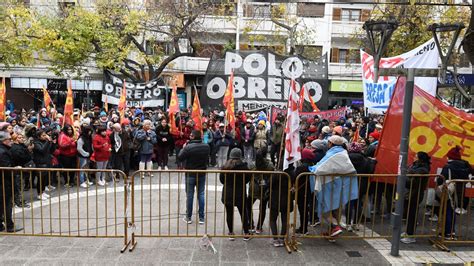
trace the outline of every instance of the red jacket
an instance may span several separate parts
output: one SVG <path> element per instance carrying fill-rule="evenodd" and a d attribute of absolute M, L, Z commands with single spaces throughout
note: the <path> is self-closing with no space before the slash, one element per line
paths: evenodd
<path fill-rule="evenodd" d="M 76 143 L 73 138 L 68 136 L 63 132 L 61 132 L 58 139 L 59 153 L 61 155 L 65 156 L 72 157 L 77 155 L 77 150 Z"/>
<path fill-rule="evenodd" d="M 103 136 L 99 134 L 95 134 L 93 138 L 93 149 L 94 151 L 92 156 L 95 162 L 101 162 L 108 161 L 111 154 L 110 150 L 111 148 L 110 138 L 106 137 L 108 136 L 103 137 Z"/>
<path fill-rule="evenodd" d="M 190 139 L 190 135 L 192 131 L 192 128 L 186 126 L 186 127 L 183 128 L 183 134 L 182 136 L 178 135 L 173 135 L 173 136 L 175 143 L 175 147 L 178 148 L 182 148 L 186 142 Z"/>

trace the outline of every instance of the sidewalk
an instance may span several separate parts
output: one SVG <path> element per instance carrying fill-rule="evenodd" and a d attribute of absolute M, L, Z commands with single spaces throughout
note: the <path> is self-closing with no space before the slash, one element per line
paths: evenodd
<path fill-rule="evenodd" d="M 189 238 L 172 239 L 166 238 L 139 238 L 137 248 L 132 252 L 119 253 L 123 239 L 54 238 L 10 236 L 1 236 L 0 241 L 0 265 L 132 265 L 271 265 L 389 265 L 388 261 L 366 242 L 361 240 L 351 240 L 343 241 L 333 244 L 323 240 L 305 241 L 301 247 L 299 252 L 288 254 L 284 248 L 275 248 L 269 244 L 269 239 L 253 239 L 248 242 L 238 239 L 231 241 L 224 239 L 214 239 L 213 243 L 219 253 L 214 254 L 209 250 L 202 250 L 199 246 L 199 239 Z"/>

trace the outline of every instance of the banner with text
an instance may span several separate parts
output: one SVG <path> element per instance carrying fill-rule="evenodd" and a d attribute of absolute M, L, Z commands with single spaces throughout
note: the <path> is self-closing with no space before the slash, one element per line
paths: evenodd
<path fill-rule="evenodd" d="M 200 96 L 202 108 L 208 108 L 222 106 L 222 101 L 227 85 L 228 79 L 232 70 L 234 71 L 234 93 L 236 109 L 244 111 L 257 109 L 268 106 L 275 106 L 283 109 L 287 106 L 289 89 L 291 79 L 295 79 L 298 93 L 302 85 L 306 87 L 305 104 L 310 111 L 309 93 L 320 109 L 327 109 L 328 101 L 328 71 L 326 54 L 317 60 L 313 61 L 300 56 L 280 56 L 267 51 L 228 51 L 223 58 L 212 58 L 207 70 L 203 88 Z"/>
<path fill-rule="evenodd" d="M 449 150 L 457 145 L 462 146 L 462 159 L 467 161 L 472 166 L 474 166 L 474 115 L 466 113 L 462 111 L 447 105 L 419 88 L 415 86 L 413 101 L 413 105 L 409 145 L 409 162 L 412 163 L 415 153 L 421 151 L 428 153 L 431 157 L 431 173 L 435 174 L 440 172 L 440 171 L 447 161 L 447 154 Z M 376 155 L 377 160 L 376 173 L 385 174 L 399 173 L 400 140 L 403 116 L 403 103 L 406 79 L 401 76 L 396 86 L 393 97 L 384 122 L 384 126 Z M 395 183 L 395 178 L 391 178 L 388 182 Z M 432 185 L 433 180 L 430 180 Z M 377 156 L 380 154 L 384 156 Z"/>
<path fill-rule="evenodd" d="M 133 83 L 127 80 L 126 82 L 127 96 L 127 106 L 132 106 L 153 107 L 164 106 L 165 92 L 165 87 L 162 79 L 157 79 L 159 80 L 150 81 L 146 83 Z M 123 85 L 123 79 L 105 70 L 104 75 L 104 86 L 102 92 L 102 102 L 114 105 L 118 105 Z"/>
<path fill-rule="evenodd" d="M 317 112 L 302 112 L 300 113 L 300 117 L 308 119 L 306 120 L 311 123 L 314 119 L 314 116 L 318 115 L 319 116 L 321 120 L 325 119 L 329 121 L 336 121 L 340 118 L 345 116 L 347 110 L 346 106 L 342 108 L 332 110 Z M 281 109 L 276 107 L 272 107 L 271 110 L 271 123 L 273 124 L 275 120 L 278 115 L 286 116 L 286 109 Z"/>
<path fill-rule="evenodd" d="M 369 109 L 369 113 L 381 113 L 387 110 L 395 85 L 397 77 L 391 77 L 383 76 L 379 77 L 378 82 L 374 83 L 374 60 L 372 56 L 361 50 L 362 74 L 364 98 L 364 106 Z M 387 58 L 381 58 L 379 66 L 381 68 L 438 68 L 439 53 L 434 39 L 431 39 L 413 50 L 398 56 Z M 432 96 L 436 96 L 437 81 L 437 77 L 415 77 L 415 85 L 427 92 Z"/>

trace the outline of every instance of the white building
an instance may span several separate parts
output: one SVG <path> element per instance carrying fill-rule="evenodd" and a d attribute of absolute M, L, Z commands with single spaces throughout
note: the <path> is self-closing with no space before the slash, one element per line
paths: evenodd
<path fill-rule="evenodd" d="M 287 1 L 252 1 L 240 0 L 239 8 L 235 3 L 235 9 L 226 16 L 209 15 L 205 17 L 204 26 L 206 30 L 205 39 L 201 40 L 203 44 L 197 53 L 198 57 L 183 57 L 176 59 L 166 72 L 177 74 L 184 81 L 181 86 L 182 100 L 186 99 L 184 105 L 189 105 L 191 101 L 192 91 L 191 87 L 195 84 L 199 87 L 202 83 L 208 64 L 210 55 L 214 52 L 222 51 L 225 44 L 230 40 L 235 42 L 237 30 L 237 18 L 239 19 L 240 33 L 240 48 L 245 49 L 252 45 L 259 49 L 265 49 L 269 46 L 268 42 L 250 41 L 248 36 L 255 35 L 265 36 L 269 39 L 276 34 L 288 36 L 288 32 L 281 30 L 276 31 L 277 27 L 270 19 L 271 5 L 283 5 L 287 15 L 299 22 L 298 27 L 306 32 L 304 47 L 299 47 L 305 56 L 312 58 L 328 53 L 330 86 L 329 90 L 329 105 L 362 105 L 362 93 L 361 70 L 359 54 L 351 39 L 354 33 L 362 28 L 364 21 L 368 19 L 373 6 L 365 1 L 355 0 L 339 1 L 317 0 Z M 3 72 L 2 76 L 7 76 L 7 98 L 13 100 L 18 106 L 33 107 L 34 97 L 42 100 L 42 95 L 39 89 L 44 86 L 57 88 L 60 102 L 64 94 L 66 80 L 47 71 L 47 65 L 37 65 L 33 67 L 15 67 Z M 94 0 L 31 0 L 26 2 L 33 8 L 60 8 L 66 5 L 79 5 L 92 7 Z M 92 75 L 93 79 L 90 85 L 91 96 L 97 105 L 99 101 L 102 88 L 102 72 L 90 65 L 89 71 Z M 84 99 L 87 84 L 81 80 L 74 80 L 72 84 L 77 99 Z M 286 49 L 285 44 L 269 44 L 274 49 Z M 472 73 L 472 66 L 464 65 L 468 68 L 460 69 L 460 73 Z M 252 22 L 252 31 L 244 33 L 244 28 Z"/>

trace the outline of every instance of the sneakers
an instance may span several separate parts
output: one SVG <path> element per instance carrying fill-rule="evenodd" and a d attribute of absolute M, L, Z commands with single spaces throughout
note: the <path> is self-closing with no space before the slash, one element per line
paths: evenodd
<path fill-rule="evenodd" d="M 461 215 L 467 214 L 467 210 L 463 208 L 456 208 L 455 211 L 456 214 Z"/>
<path fill-rule="evenodd" d="M 188 224 L 191 224 L 192 222 L 191 218 L 189 218 L 185 216 L 184 215 L 183 220 L 184 222 Z"/>
<path fill-rule="evenodd" d="M 56 189 L 56 187 L 50 185 L 46 187 L 45 190 L 46 192 L 50 192 Z"/>
<path fill-rule="evenodd" d="M 310 225 L 311 227 L 315 227 L 321 224 L 322 223 L 318 220 L 315 221 L 311 224 Z"/>
<path fill-rule="evenodd" d="M 409 236 L 405 237 L 404 237 L 400 239 L 400 243 L 401 242 L 405 244 L 409 244 L 416 243 L 416 239 L 411 237 L 407 237 Z"/>
<path fill-rule="evenodd" d="M 261 229 L 256 229 L 255 232 L 255 234 L 259 235 L 262 234 L 263 230 Z"/>
<path fill-rule="evenodd" d="M 343 230 L 341 226 L 337 225 L 333 227 L 330 234 L 331 237 L 335 237 L 343 233 Z"/>
<path fill-rule="evenodd" d="M 161 166 L 159 166 L 157 170 L 160 171 L 162 170 Z"/>
<path fill-rule="evenodd" d="M 250 233 L 245 233 L 243 240 L 244 241 L 250 241 L 251 237 L 249 234 Z"/>
<path fill-rule="evenodd" d="M 40 200 L 44 201 L 45 200 L 49 199 L 50 196 L 43 192 L 42 194 L 37 196 L 37 199 Z"/>
<path fill-rule="evenodd" d="M 302 228 L 298 228 L 295 232 L 296 234 L 301 235 L 308 235 L 309 233 L 307 230 L 305 231 L 304 232 Z"/>
<path fill-rule="evenodd" d="M 234 233 L 228 233 L 228 237 L 229 241 L 234 241 L 235 239 Z"/>
<path fill-rule="evenodd" d="M 166 166 L 164 166 L 164 170 L 168 171 L 170 169 Z"/>
<path fill-rule="evenodd" d="M 88 188 L 89 186 L 87 182 L 84 182 L 80 184 L 80 187 L 84 188 Z"/>
<path fill-rule="evenodd" d="M 279 239 L 273 239 L 275 240 L 271 240 L 273 241 L 271 242 L 274 247 L 283 247 L 284 245 L 283 241 Z"/>
<path fill-rule="evenodd" d="M 334 243 L 336 242 L 336 239 L 332 237 L 330 233 L 329 232 L 325 232 L 321 234 L 323 235 L 322 236 L 326 238 L 329 242 Z"/>
<path fill-rule="evenodd" d="M 434 215 L 433 216 L 428 218 L 429 221 L 434 222 L 438 222 L 438 217 L 436 214 Z"/>
<path fill-rule="evenodd" d="M 203 225 L 204 223 L 205 225 L 205 219 L 199 219 L 199 224 Z"/>
<path fill-rule="evenodd" d="M 93 182 L 87 181 L 86 182 L 89 186 L 93 185 Z"/>

